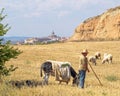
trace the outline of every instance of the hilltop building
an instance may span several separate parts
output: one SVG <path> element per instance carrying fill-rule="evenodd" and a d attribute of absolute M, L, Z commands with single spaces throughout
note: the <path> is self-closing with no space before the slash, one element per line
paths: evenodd
<path fill-rule="evenodd" d="M 48 36 L 48 38 L 50 38 L 52 40 L 58 40 L 62 37 L 60 37 L 56 35 L 55 34 L 54 30 L 51 35 Z"/>
<path fill-rule="evenodd" d="M 25 40 L 24 39 L 24 44 L 31 44 L 31 45 L 35 44 L 39 42 L 40 43 L 46 43 L 44 44 L 48 43 L 60 41 L 60 42 L 63 41 L 68 40 L 64 37 L 61 37 L 56 35 L 54 31 L 52 31 L 52 32 L 49 36 L 40 38 L 29 38 Z"/>

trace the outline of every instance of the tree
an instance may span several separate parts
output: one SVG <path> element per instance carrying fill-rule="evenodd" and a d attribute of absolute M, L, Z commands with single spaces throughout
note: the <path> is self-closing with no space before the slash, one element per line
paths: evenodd
<path fill-rule="evenodd" d="M 8 41 L 4 43 L 3 41 L 3 37 L 10 29 L 10 27 L 8 27 L 8 24 L 3 24 L 2 22 L 5 18 L 7 15 L 3 15 L 4 8 L 3 8 L 0 13 L 0 80 L 2 80 L 2 77 L 10 75 L 11 72 L 16 70 L 18 68 L 13 66 L 15 65 L 11 65 L 10 67 L 6 66 L 6 61 L 8 61 L 12 58 L 17 58 L 17 57 L 21 52 L 17 47 L 16 49 L 12 46 L 11 46 L 9 41 Z"/>

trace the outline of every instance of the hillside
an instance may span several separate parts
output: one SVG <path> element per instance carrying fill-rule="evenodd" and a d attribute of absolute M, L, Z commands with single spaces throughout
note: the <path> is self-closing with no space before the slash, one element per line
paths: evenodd
<path fill-rule="evenodd" d="M 120 38 L 120 6 L 114 8 L 112 8 L 103 13 L 103 14 L 90 18 L 87 19 L 78 26 L 75 29 L 74 34 L 70 37 L 70 41 L 74 41 L 89 40 L 119 40 Z"/>

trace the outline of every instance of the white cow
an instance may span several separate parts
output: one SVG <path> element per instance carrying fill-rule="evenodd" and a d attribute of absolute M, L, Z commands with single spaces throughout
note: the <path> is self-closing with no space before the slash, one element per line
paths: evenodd
<path fill-rule="evenodd" d="M 105 53 L 103 57 L 102 64 L 105 64 L 103 63 L 108 62 L 110 65 L 112 62 L 113 57 L 112 54 L 109 54 Z"/>

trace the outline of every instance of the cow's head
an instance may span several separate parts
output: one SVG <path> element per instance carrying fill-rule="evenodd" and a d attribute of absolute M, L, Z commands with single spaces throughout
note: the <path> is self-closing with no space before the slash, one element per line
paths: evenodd
<path fill-rule="evenodd" d="M 76 85 L 78 86 L 79 82 L 79 76 L 77 74 L 75 78 L 74 77 L 72 82 L 73 86 Z"/>

